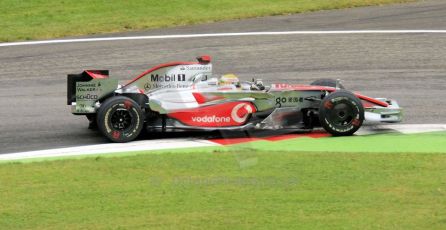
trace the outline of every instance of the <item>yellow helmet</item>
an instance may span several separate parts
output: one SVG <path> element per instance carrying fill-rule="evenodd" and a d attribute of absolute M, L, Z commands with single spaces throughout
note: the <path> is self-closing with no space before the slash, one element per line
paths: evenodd
<path fill-rule="evenodd" d="M 233 74 L 226 74 L 222 76 L 221 77 L 219 81 L 219 84 L 222 85 L 226 85 L 235 84 L 239 83 L 239 80 L 237 76 Z"/>

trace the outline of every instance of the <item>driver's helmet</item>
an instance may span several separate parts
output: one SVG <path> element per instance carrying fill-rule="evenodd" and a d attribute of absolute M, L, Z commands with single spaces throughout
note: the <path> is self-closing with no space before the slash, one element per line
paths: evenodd
<path fill-rule="evenodd" d="M 221 76 L 219 80 L 219 85 L 237 85 L 239 82 L 239 80 L 237 76 L 233 74 L 226 74 L 222 76 Z"/>

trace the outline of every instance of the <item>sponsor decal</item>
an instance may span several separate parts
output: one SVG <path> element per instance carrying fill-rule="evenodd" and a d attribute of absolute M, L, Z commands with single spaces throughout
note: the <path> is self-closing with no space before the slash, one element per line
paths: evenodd
<path fill-rule="evenodd" d="M 190 86 L 191 85 L 182 83 L 184 84 L 179 83 L 173 84 L 169 84 L 151 83 L 146 83 L 144 86 L 144 90 L 149 91 L 147 90 L 159 88 L 170 89 L 183 89 L 190 88 Z"/>
<path fill-rule="evenodd" d="M 171 82 L 182 81 L 186 81 L 186 75 L 184 74 L 173 74 L 169 75 L 167 74 L 163 75 L 155 74 L 151 74 L 150 77 L 150 81 L 153 82 Z"/>
<path fill-rule="evenodd" d="M 78 102 L 76 105 L 75 112 L 78 113 L 91 113 L 95 112 L 94 108 Z"/>
<path fill-rule="evenodd" d="M 189 86 L 186 79 L 186 74 L 155 74 L 151 74 L 147 81 L 143 86 L 144 90 L 146 91 L 158 88 L 176 89 L 183 88 L 188 88 Z"/>
<path fill-rule="evenodd" d="M 286 104 L 290 105 L 294 105 L 293 106 L 298 103 L 302 103 L 304 100 L 304 98 L 302 97 L 297 97 L 293 96 L 295 97 L 277 97 L 275 101 L 276 101 L 276 107 L 280 107 L 279 108 Z"/>
<path fill-rule="evenodd" d="M 95 102 L 107 93 L 111 92 L 115 90 L 118 84 L 118 79 L 93 79 L 88 82 L 76 82 L 76 105 L 73 111 L 75 113 L 92 113 L 96 112 L 96 108 L 94 106 Z"/>
<path fill-rule="evenodd" d="M 77 93 L 82 92 L 93 92 L 97 90 L 97 88 L 95 87 L 82 87 L 84 88 L 79 87 L 77 88 L 76 89 Z"/>
<path fill-rule="evenodd" d="M 249 114 L 253 113 L 252 108 L 249 104 L 243 103 L 240 104 L 236 105 L 233 109 L 231 113 L 231 118 L 235 121 L 239 123 L 244 123 L 249 115 Z"/>
<path fill-rule="evenodd" d="M 76 85 L 78 87 L 96 87 L 96 83 L 84 82 L 77 82 Z"/>
<path fill-rule="evenodd" d="M 293 88 L 292 85 L 288 84 L 272 84 L 271 87 L 273 89 L 291 89 Z"/>
<path fill-rule="evenodd" d="M 190 65 L 186 66 L 185 67 L 186 70 L 194 71 L 198 70 L 203 71 L 210 71 L 211 69 L 211 67 L 206 65 L 191 65 L 189 66 Z"/>
<path fill-rule="evenodd" d="M 113 139 L 117 139 L 116 140 L 120 139 L 121 135 L 122 134 L 118 131 L 113 131 L 112 135 Z"/>
<path fill-rule="evenodd" d="M 101 83 L 99 82 L 77 82 L 76 85 L 76 100 L 83 101 L 81 100 L 88 101 L 94 101 L 98 99 L 102 92 Z"/>
<path fill-rule="evenodd" d="M 220 123 L 224 122 L 229 123 L 231 118 L 229 117 L 218 117 L 214 115 L 212 116 L 194 117 L 192 117 L 192 121 L 200 123 Z"/>
<path fill-rule="evenodd" d="M 98 95 L 90 94 L 86 94 L 84 95 L 76 95 L 76 100 L 96 100 L 98 99 Z"/>
<path fill-rule="evenodd" d="M 150 90 L 152 87 L 153 86 L 149 83 L 145 83 L 144 88 L 144 90 Z"/>
<path fill-rule="evenodd" d="M 245 102 L 229 102 L 227 103 L 209 106 L 193 109 L 186 111 L 177 112 L 168 114 L 169 117 L 174 118 L 187 125 L 193 126 L 204 127 L 213 127 L 236 126 L 243 125 L 248 119 L 249 115 L 255 112 L 255 107 L 251 103 Z"/>
<path fill-rule="evenodd" d="M 124 108 L 128 110 L 130 110 L 132 107 L 133 106 L 131 101 L 127 100 L 125 101 L 124 102 Z"/>

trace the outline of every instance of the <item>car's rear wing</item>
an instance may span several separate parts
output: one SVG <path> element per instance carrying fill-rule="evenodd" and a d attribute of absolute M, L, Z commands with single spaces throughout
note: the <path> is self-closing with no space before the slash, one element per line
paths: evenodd
<path fill-rule="evenodd" d="M 67 104 L 72 106 L 72 113 L 77 114 L 81 114 L 96 113 L 94 105 L 97 101 L 116 90 L 118 85 L 118 80 L 108 78 L 109 74 L 109 70 L 86 70 L 79 74 L 68 74 L 67 79 Z"/>

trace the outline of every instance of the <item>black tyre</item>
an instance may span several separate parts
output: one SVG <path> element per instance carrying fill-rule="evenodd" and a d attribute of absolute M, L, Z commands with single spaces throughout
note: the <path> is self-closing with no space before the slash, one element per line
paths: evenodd
<path fill-rule="evenodd" d="M 356 96 L 349 92 L 344 90 L 340 90 L 330 94 L 323 99 L 320 105 L 319 110 L 319 118 L 321 125 L 326 131 L 330 133 L 334 136 L 347 136 L 351 135 L 357 131 L 361 126 L 364 120 L 364 109 L 360 100 Z"/>
<path fill-rule="evenodd" d="M 332 79 L 320 79 L 318 80 L 317 80 L 311 83 L 310 85 L 325 86 L 332 87 L 336 87 L 336 80 Z M 341 89 L 345 89 L 345 88 L 340 82 L 339 84 L 339 88 Z"/>
<path fill-rule="evenodd" d="M 102 134 L 106 137 L 113 142 L 128 142 L 133 140 L 137 138 L 143 128 L 144 122 L 144 114 L 139 105 L 133 100 L 127 97 L 121 96 L 116 96 L 108 99 L 102 104 L 98 111 L 97 116 L 97 121 L 98 127 Z"/>

